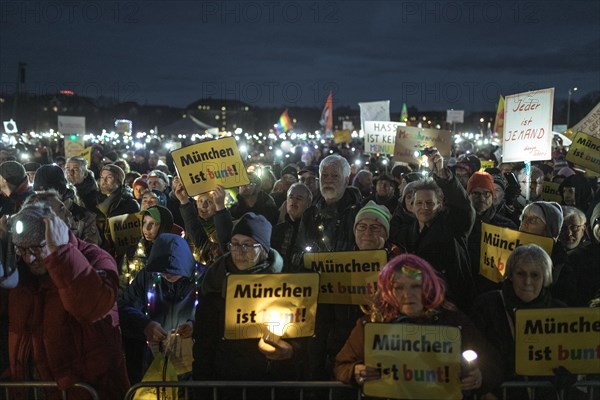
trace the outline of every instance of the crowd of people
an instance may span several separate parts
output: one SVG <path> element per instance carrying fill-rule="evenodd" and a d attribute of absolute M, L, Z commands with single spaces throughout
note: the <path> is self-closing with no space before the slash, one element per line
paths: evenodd
<path fill-rule="evenodd" d="M 142 380 L 153 358 L 150 348 L 166 339 L 170 331 L 194 340 L 192 375 L 179 377 L 201 381 L 302 380 L 336 380 L 359 387 L 368 381 L 380 379 L 380 370 L 364 362 L 364 326 L 370 322 L 459 326 L 464 348 L 475 349 L 479 355 L 477 366 L 458 378 L 465 396 L 476 393 L 482 399 L 497 399 L 502 381 L 525 379 L 515 373 L 515 311 L 519 309 L 600 306 L 600 193 L 596 180 L 560 159 L 535 163 L 528 177 L 523 163 L 500 163 L 483 171 L 480 159 L 468 153 L 449 161 L 435 150 L 428 157 L 429 171 L 399 162 L 389 170 L 353 162 L 349 149 L 327 152 L 306 151 L 279 167 L 248 163 L 248 184 L 236 188 L 217 186 L 216 190 L 191 197 L 169 163 L 138 150 L 131 159 L 109 159 L 100 147 L 95 147 L 90 160 L 77 156 L 45 163 L 19 163 L 7 148 L 1 151 L 0 174 L 0 272 L 0 379 L 18 381 L 54 381 L 74 399 L 89 398 L 72 384 L 82 382 L 90 384 L 104 399 L 122 399 L 130 386 Z M 318 304 L 313 337 L 271 341 L 267 339 L 224 340 L 226 275 L 269 274 L 307 272 L 302 257 L 308 252 L 345 252 L 384 249 L 389 262 L 380 270 L 377 291 L 368 305 Z M 550 238 L 554 244 L 551 255 L 535 244 L 520 246 L 508 257 L 503 280 L 497 283 L 480 274 L 482 223 Z M 111 234 L 110 217 L 140 212 L 140 240 L 122 252 Z M 560 202 L 544 201 L 542 190 L 545 180 L 559 183 Z M 13 391 L 10 398 L 28 398 L 25 391 Z M 240 398 L 234 390 L 225 390 L 225 396 Z M 57 398 L 57 392 L 47 391 L 47 398 Z M 527 393 L 515 393 L 513 398 L 527 398 Z M 259 390 L 248 398 L 264 398 Z M 199 390 L 197 399 L 207 394 Z"/>

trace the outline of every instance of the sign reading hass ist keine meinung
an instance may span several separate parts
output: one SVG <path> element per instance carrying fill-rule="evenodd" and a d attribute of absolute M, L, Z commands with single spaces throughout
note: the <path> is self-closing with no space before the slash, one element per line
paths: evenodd
<path fill-rule="evenodd" d="M 249 180 L 234 137 L 228 137 L 220 139 L 204 142 L 178 149 L 171 152 L 175 166 L 188 195 L 193 196 L 213 190 L 218 185 L 228 188 L 249 184 Z"/>

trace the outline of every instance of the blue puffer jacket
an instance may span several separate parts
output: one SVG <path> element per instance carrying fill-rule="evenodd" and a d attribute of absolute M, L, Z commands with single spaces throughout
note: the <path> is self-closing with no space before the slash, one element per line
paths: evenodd
<path fill-rule="evenodd" d="M 121 324 L 124 335 L 145 340 L 143 332 L 146 326 L 152 321 L 158 322 L 167 331 L 175 329 L 180 325 L 194 319 L 198 288 L 202 279 L 203 273 L 197 266 L 187 242 L 179 236 L 174 234 L 164 233 L 157 237 L 153 246 L 146 266 L 136 276 L 131 284 L 124 292 L 118 301 Z M 178 281 L 170 282 L 162 276 L 163 273 L 182 276 Z"/>

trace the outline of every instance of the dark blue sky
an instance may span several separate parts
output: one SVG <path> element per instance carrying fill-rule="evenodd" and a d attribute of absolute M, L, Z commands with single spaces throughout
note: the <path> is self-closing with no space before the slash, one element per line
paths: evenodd
<path fill-rule="evenodd" d="M 399 111 L 403 101 L 420 109 L 494 110 L 499 94 L 511 94 L 533 89 L 556 87 L 555 101 L 566 99 L 568 87 L 578 87 L 577 97 L 600 88 L 600 1 L 323 1 L 43 1 L 0 0 L 0 88 L 3 93 L 14 90 L 19 60 L 27 63 L 27 90 L 34 93 L 53 93 L 60 88 L 74 89 L 78 94 L 96 97 L 100 95 L 120 101 L 184 106 L 202 97 L 227 97 L 262 106 L 322 106 L 328 91 L 334 89 L 334 106 L 347 105 L 355 107 L 359 101 L 390 100 L 392 110 Z"/>

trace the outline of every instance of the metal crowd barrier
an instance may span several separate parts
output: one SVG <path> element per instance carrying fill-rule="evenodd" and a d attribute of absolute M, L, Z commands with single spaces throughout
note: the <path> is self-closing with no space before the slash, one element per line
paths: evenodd
<path fill-rule="evenodd" d="M 2 388 L 6 399 L 10 399 L 10 389 L 14 389 L 18 390 L 25 389 L 23 390 L 33 389 L 33 395 L 32 399 L 35 400 L 46 398 L 44 394 L 40 396 L 37 392 L 41 389 L 48 388 L 54 388 L 58 390 L 58 384 L 55 382 L 8 382 L 0 381 L 0 388 Z M 73 387 L 84 389 L 88 392 L 92 400 L 100 400 L 99 395 L 93 387 L 84 383 L 76 383 Z M 69 398 L 66 391 L 61 391 L 62 395 L 61 396 L 62 400 L 69 400 Z"/>
<path fill-rule="evenodd" d="M 242 395 L 239 400 L 246 400 L 247 396 L 247 389 L 256 388 L 268 388 L 270 393 L 270 397 L 263 400 L 291 400 L 295 399 L 302 400 L 309 398 L 313 398 L 314 391 L 327 391 L 326 397 L 318 397 L 323 400 L 333 400 L 335 391 L 343 391 L 343 393 L 351 393 L 351 397 L 343 397 L 349 400 L 354 399 L 361 400 L 361 390 L 352 386 L 333 381 L 223 381 L 180 381 L 176 382 L 152 381 L 148 381 L 139 383 L 131 387 L 125 396 L 125 400 L 132 400 L 138 390 L 145 388 L 156 389 L 156 396 L 157 400 L 161 400 L 161 388 L 173 388 L 184 389 L 183 399 L 191 399 L 191 390 L 201 388 L 208 388 L 212 389 L 212 399 L 205 400 L 219 400 L 220 389 L 242 389 Z M 286 397 L 278 397 L 277 392 L 284 389 L 294 389 L 298 392 L 296 396 L 292 398 L 289 397 L 289 392 L 285 393 Z M 183 398 L 180 392 L 179 399 Z M 341 398 L 337 396 L 334 398 Z"/>
<path fill-rule="evenodd" d="M 600 393 L 600 380 L 583 380 L 575 383 L 572 387 L 577 390 L 584 394 L 587 394 L 587 399 L 590 400 L 600 398 L 600 395 L 594 396 L 595 393 Z"/>
<path fill-rule="evenodd" d="M 513 381 L 505 382 L 500 386 L 503 400 L 510 400 L 510 394 L 507 392 L 511 389 L 518 389 L 527 390 L 531 400 L 556 400 L 570 399 L 574 398 L 578 399 L 597 400 L 600 396 L 594 397 L 594 394 L 600 392 L 600 381 L 596 380 L 583 380 L 577 382 L 562 390 L 558 391 L 550 381 Z M 552 393 L 551 397 L 536 397 L 536 391 L 544 390 L 545 394 Z"/>
<path fill-rule="evenodd" d="M 502 400 L 510 400 L 508 391 L 511 389 L 518 389 L 527 390 L 530 399 L 545 400 L 561 400 L 562 396 L 556 390 L 556 389 L 552 383 L 548 381 L 509 381 L 501 384 L 500 388 L 502 392 Z M 538 398 L 535 397 L 536 391 L 541 389 L 546 390 L 552 391 L 553 395 L 552 397 Z"/>

